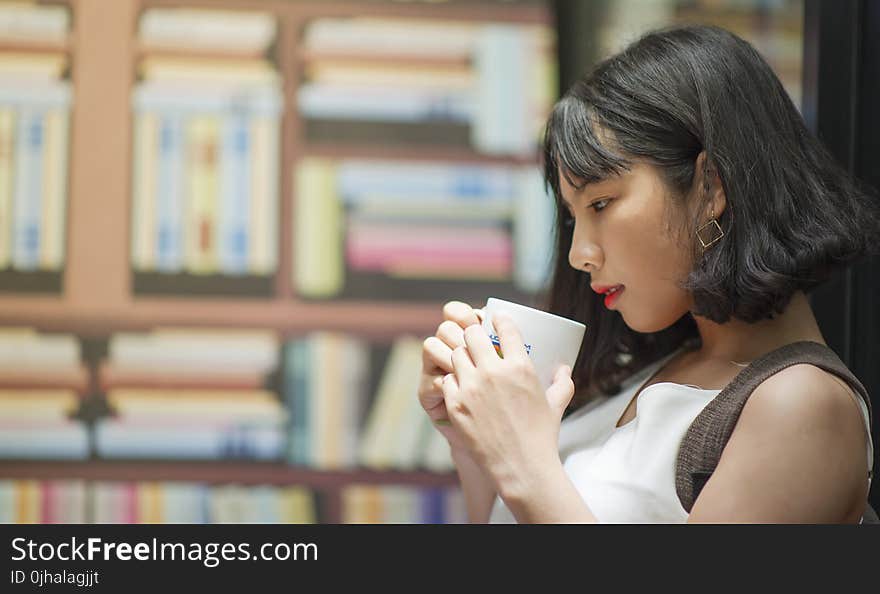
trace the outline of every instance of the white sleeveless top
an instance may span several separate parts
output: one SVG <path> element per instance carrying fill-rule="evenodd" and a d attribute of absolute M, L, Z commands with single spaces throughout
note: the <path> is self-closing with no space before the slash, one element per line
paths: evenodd
<path fill-rule="evenodd" d="M 639 371 L 622 384 L 622 390 L 614 396 L 598 398 L 568 416 L 560 426 L 559 449 L 564 470 L 597 520 L 604 523 L 685 523 L 688 515 L 678 499 L 675 487 L 676 462 L 679 448 L 687 430 L 698 414 L 721 391 L 663 381 L 649 386 L 638 395 L 635 417 L 623 426 L 615 427 L 618 421 L 639 389 L 669 360 L 677 354 L 677 350 Z M 496 497 L 489 519 L 489 523 L 515 523 L 515 518 L 500 498 Z M 868 430 L 868 469 L 873 468 L 873 448 Z M 860 405 L 866 422 L 866 427 L 870 427 L 867 408 L 861 398 L 854 396 Z M 641 399 L 648 392 L 650 397 Z"/>

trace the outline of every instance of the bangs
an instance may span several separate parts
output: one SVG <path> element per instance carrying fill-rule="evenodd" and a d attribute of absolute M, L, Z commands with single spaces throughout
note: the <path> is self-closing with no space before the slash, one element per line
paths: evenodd
<path fill-rule="evenodd" d="M 561 197 L 559 174 L 560 169 L 570 185 L 577 188 L 620 174 L 630 166 L 630 161 L 619 152 L 612 134 L 595 109 L 570 93 L 558 102 L 551 113 L 546 127 L 544 145 L 544 158 L 545 178 L 557 197 Z"/>

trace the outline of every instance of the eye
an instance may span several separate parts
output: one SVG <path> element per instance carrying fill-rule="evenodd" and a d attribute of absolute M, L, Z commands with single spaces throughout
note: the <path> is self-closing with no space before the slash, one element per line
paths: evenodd
<path fill-rule="evenodd" d="M 592 208 L 595 212 L 599 212 L 605 209 L 607 206 L 607 204 L 612 200 L 607 198 L 606 199 L 602 199 L 595 202 L 589 205 L 588 208 Z"/>

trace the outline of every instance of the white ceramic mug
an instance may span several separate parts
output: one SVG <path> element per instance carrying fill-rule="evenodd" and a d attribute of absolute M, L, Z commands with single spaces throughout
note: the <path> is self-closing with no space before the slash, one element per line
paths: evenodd
<path fill-rule="evenodd" d="M 541 384 L 546 388 L 550 386 L 559 367 L 565 365 L 573 368 L 581 346 L 586 326 L 576 321 L 523 305 L 495 298 L 489 298 L 485 306 L 476 312 L 482 321 L 482 326 L 489 336 L 500 355 L 501 354 L 499 338 L 492 324 L 492 317 L 497 312 L 504 312 L 511 318 L 522 336 L 527 352 L 535 367 Z"/>

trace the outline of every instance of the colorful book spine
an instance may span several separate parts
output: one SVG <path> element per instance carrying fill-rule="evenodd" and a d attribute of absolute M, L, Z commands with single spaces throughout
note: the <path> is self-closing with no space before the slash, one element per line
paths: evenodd
<path fill-rule="evenodd" d="M 555 209 L 553 200 L 547 193 L 541 173 L 534 168 L 520 170 L 518 179 L 513 230 L 514 259 L 513 279 L 516 286 L 526 292 L 535 293 L 544 289 L 549 281 L 554 258 L 555 222 Z"/>
<path fill-rule="evenodd" d="M 250 186 L 249 193 L 250 198 L 248 240 L 248 268 L 252 273 L 264 275 L 272 273 L 275 268 L 275 254 L 277 246 L 277 218 L 273 218 L 277 210 L 278 195 L 277 186 L 277 166 L 278 154 L 276 125 L 270 117 L 255 115 L 251 120 Z"/>
<path fill-rule="evenodd" d="M 220 166 L 220 173 L 222 181 L 220 185 L 220 206 L 218 214 L 218 246 L 220 271 L 226 274 L 236 275 L 248 272 L 248 253 L 249 241 L 251 186 L 251 128 L 249 118 L 245 113 L 235 112 L 223 118 Z"/>
<path fill-rule="evenodd" d="M 42 500 L 42 495 L 41 482 L 34 480 L 17 481 L 16 504 L 16 515 L 15 522 L 19 524 L 37 524 L 41 522 Z"/>
<path fill-rule="evenodd" d="M 4 269 L 10 266 L 12 250 L 12 236 L 14 228 L 13 211 L 15 157 L 15 111 L 10 108 L 0 108 L 0 269 Z"/>
<path fill-rule="evenodd" d="M 219 205 L 218 186 L 219 134 L 220 133 L 219 118 L 210 115 L 192 117 L 186 130 L 187 150 L 186 222 L 184 226 L 185 248 L 185 266 L 187 271 L 197 274 L 210 274 L 218 271 L 217 252 L 217 213 Z"/>
<path fill-rule="evenodd" d="M 40 259 L 43 171 L 43 156 L 45 140 L 44 113 L 43 109 L 21 109 L 19 118 L 16 139 L 16 159 L 14 209 L 15 230 L 12 258 L 14 267 L 20 270 L 34 270 L 38 268 Z"/>
<path fill-rule="evenodd" d="M 42 201 L 42 231 L 40 235 L 40 268 L 46 270 L 61 270 L 64 260 L 65 230 L 67 194 L 68 128 L 69 117 L 66 109 L 53 108 L 46 111 L 45 121 L 44 183 Z"/>
<path fill-rule="evenodd" d="M 442 163 L 410 163 L 378 160 L 372 161 L 351 159 L 339 162 L 336 182 L 340 199 L 348 206 L 358 206 L 368 204 L 379 199 L 386 202 L 393 200 L 404 203 L 441 203 L 448 206 L 452 200 L 462 205 L 472 204 L 482 206 L 495 203 L 508 204 L 514 199 L 516 181 L 510 168 L 501 166 L 453 165 Z"/>
<path fill-rule="evenodd" d="M 156 207 L 160 198 L 157 193 L 158 165 L 160 122 L 160 116 L 152 112 L 135 112 L 134 144 L 133 198 L 132 213 L 132 264 L 134 269 L 140 271 L 149 271 L 156 269 Z"/>
<path fill-rule="evenodd" d="M 302 465 L 310 465 L 313 457 L 311 445 L 312 439 L 311 435 L 312 427 L 310 422 L 312 401 L 312 342 L 304 338 L 288 343 L 286 354 L 287 383 L 285 387 L 286 397 L 291 414 L 290 447 L 288 458 L 293 464 Z"/>
<path fill-rule="evenodd" d="M 481 33 L 474 58 L 475 67 L 478 73 L 476 112 L 475 124 L 472 128 L 472 144 L 481 152 L 489 154 L 513 154 L 526 155 L 534 146 L 527 129 L 528 117 L 525 65 L 531 63 L 526 51 L 526 34 L 517 26 L 497 24 L 486 26 Z"/>
<path fill-rule="evenodd" d="M 342 210 L 337 198 L 334 167 L 331 163 L 315 159 L 307 159 L 301 162 L 295 173 L 295 203 L 293 224 L 295 243 L 293 276 L 298 292 L 305 297 L 324 298 L 333 296 L 341 290 L 344 282 L 344 272 L 341 236 Z"/>
<path fill-rule="evenodd" d="M 182 271 L 184 262 L 183 240 L 184 190 L 184 118 L 180 113 L 166 112 L 161 115 L 159 127 L 159 147 L 156 204 L 156 267 L 159 271 L 169 273 Z"/>

